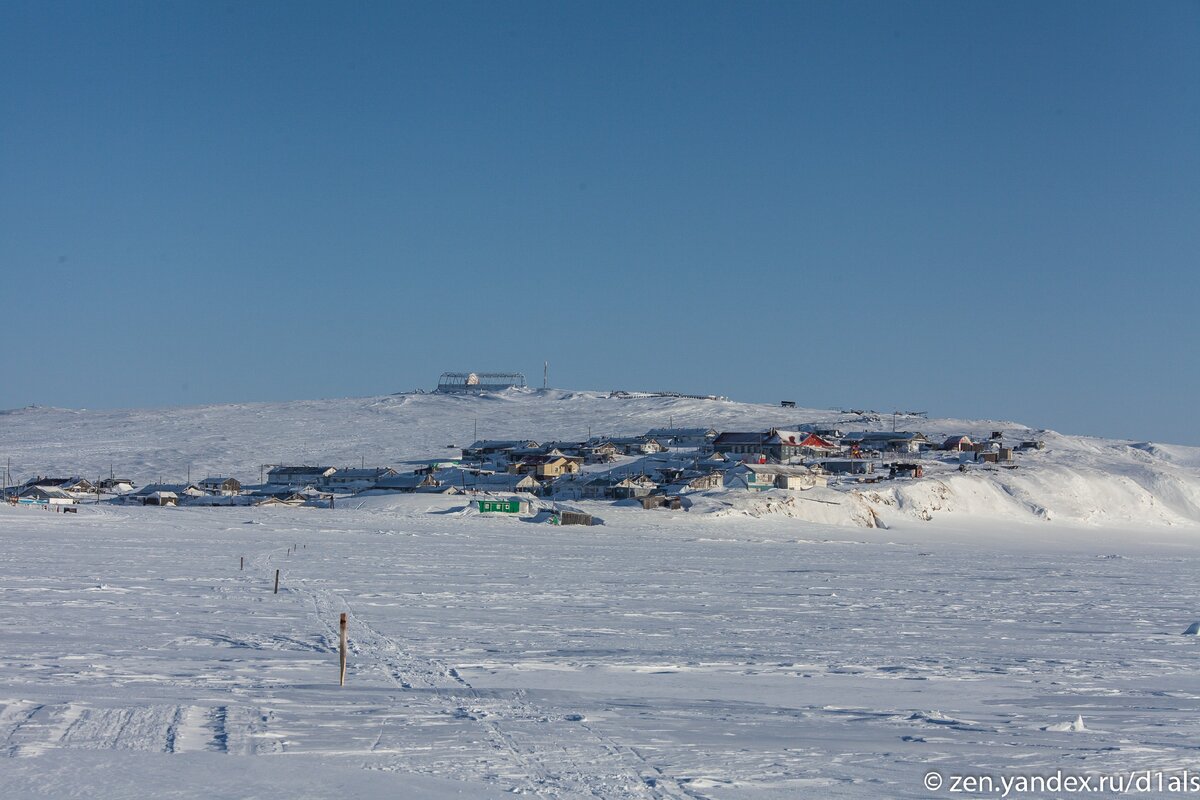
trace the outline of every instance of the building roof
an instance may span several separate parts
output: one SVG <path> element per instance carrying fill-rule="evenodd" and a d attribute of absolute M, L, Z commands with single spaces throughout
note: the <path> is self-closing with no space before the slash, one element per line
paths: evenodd
<path fill-rule="evenodd" d="M 796 477 L 810 476 L 815 473 L 810 468 L 803 466 L 794 466 L 771 464 L 743 464 L 733 468 L 733 471 L 743 469 L 760 474 L 781 475 Z"/>
<path fill-rule="evenodd" d="M 784 431 L 773 429 L 764 435 L 763 444 L 832 448 L 833 445 L 816 434 L 808 431 Z"/>
<path fill-rule="evenodd" d="M 480 440 L 475 442 L 466 449 L 471 450 L 499 450 L 523 448 L 535 448 L 539 446 L 537 441 L 526 439 L 521 440 Z"/>
<path fill-rule="evenodd" d="M 49 498 L 66 499 L 72 499 L 70 494 L 59 487 L 36 484 L 24 488 L 19 492 L 19 496 L 43 495 Z"/>
<path fill-rule="evenodd" d="M 329 466 L 277 466 L 268 471 L 268 475 L 285 476 L 322 476 L 336 472 L 336 468 Z"/>
<path fill-rule="evenodd" d="M 742 432 L 730 431 L 719 434 L 714 443 L 716 445 L 761 445 L 764 441 L 766 434 L 762 432 Z"/>
<path fill-rule="evenodd" d="M 926 441 L 926 437 L 921 432 L 897 431 L 862 431 L 847 433 L 843 438 L 848 441 L 881 441 L 885 442 L 898 441 Z"/>
<path fill-rule="evenodd" d="M 389 467 L 375 467 L 371 468 L 340 468 L 330 477 L 335 477 L 341 480 L 375 480 L 390 474 L 395 474 L 395 470 Z"/>
<path fill-rule="evenodd" d="M 431 474 L 418 474 L 410 473 L 408 474 L 396 474 L 385 476 L 374 482 L 374 488 L 387 489 L 415 489 L 423 485 L 432 482 Z"/>
<path fill-rule="evenodd" d="M 197 486 L 193 484 L 147 484 L 132 495 L 135 496 L 147 496 L 158 492 L 162 492 L 180 494 L 184 494 L 191 490 L 199 494 L 203 494 Z"/>
<path fill-rule="evenodd" d="M 694 428 L 680 428 L 665 427 L 661 428 L 654 428 L 648 431 L 644 436 L 655 438 L 664 438 L 712 436 L 716 436 L 718 433 L 715 429 L 711 428 L 698 427 Z"/>

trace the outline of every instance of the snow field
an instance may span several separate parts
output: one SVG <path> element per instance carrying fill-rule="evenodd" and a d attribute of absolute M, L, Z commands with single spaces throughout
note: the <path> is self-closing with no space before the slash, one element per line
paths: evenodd
<path fill-rule="evenodd" d="M 693 797 L 926 797 L 919 779 L 929 767 L 966 772 L 1183 768 L 1191 761 L 1198 729 L 1197 637 L 1179 635 L 1198 615 L 1187 586 L 1199 555 L 1193 538 L 1172 533 L 1149 540 L 1077 529 L 1051 547 L 1038 543 L 1038 525 L 979 531 L 916 522 L 892 531 L 819 526 L 784 517 L 749 519 L 644 512 L 607 506 L 605 526 L 566 529 L 455 513 L 462 499 L 412 496 L 342 509 L 179 509 L 86 507 L 76 516 L 0 507 L 0 612 L 9 623 L 0 660 L 0 796 L 135 796 L 139 777 L 164 781 L 178 797 L 269 796 L 282 784 L 299 797 L 326 797 L 342 786 L 361 796 Z M 344 610 L 351 617 L 348 686 L 337 688 L 337 618 Z M 275 568 L 282 569 L 281 593 L 271 594 Z"/>

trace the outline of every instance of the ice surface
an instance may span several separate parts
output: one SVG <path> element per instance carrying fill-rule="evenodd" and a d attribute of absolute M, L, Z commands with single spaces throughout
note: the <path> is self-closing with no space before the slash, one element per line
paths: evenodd
<path fill-rule="evenodd" d="M 1189 515 L 1197 481 L 1185 447 L 1165 458 L 1129 444 L 1044 435 L 1050 445 L 1016 469 L 867 487 L 853 500 L 877 510 L 889 528 L 865 528 L 834 516 L 818 523 L 784 511 L 706 495 L 712 508 L 670 513 L 580 501 L 606 519 L 603 527 L 559 527 L 463 514 L 462 498 L 412 495 L 359 498 L 336 509 L 83 507 L 75 516 L 0 505 L 0 613 L 6 621 L 0 657 L 0 797 L 184 797 L 495 797 L 514 794 L 558 798 L 929 797 L 920 780 L 926 771 L 1023 774 L 1177 768 L 1191 763 L 1200 734 L 1198 637 L 1178 635 L 1197 613 L 1188 587 L 1200 566 L 1200 529 Z M 271 449 L 303 451 L 333 464 L 426 455 L 468 438 L 476 414 L 497 434 L 562 437 L 587 425 L 637 433 L 672 413 L 676 424 L 758 424 L 787 416 L 766 407 L 696 401 L 617 401 L 594 395 L 527 394 L 494 398 L 407 397 L 147 412 L 75 412 L 35 409 L 0 415 L 0 442 L 26 472 L 116 466 L 143 479 L 192 460 L 194 471 L 250 476 Z M 337 687 L 337 623 L 344 611 L 350 618 L 348 686 Z M 974 432 L 967 424 L 933 422 L 927 429 Z"/>

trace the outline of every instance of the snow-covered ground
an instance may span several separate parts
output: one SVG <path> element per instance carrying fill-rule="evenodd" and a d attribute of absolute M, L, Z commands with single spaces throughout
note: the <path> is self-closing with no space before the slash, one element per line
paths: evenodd
<path fill-rule="evenodd" d="M 749 499 L 710 496 L 689 512 L 647 511 L 604 503 L 577 503 L 605 518 L 602 527 L 563 527 L 479 515 L 454 496 L 377 496 L 339 504 L 336 509 L 82 507 L 78 515 L 0 506 L 0 753 L 0 797 L 497 797 L 515 792 L 561 798 L 926 797 L 925 772 L 1000 776 L 1192 768 L 1200 732 L 1200 637 L 1181 635 L 1200 615 L 1190 584 L 1200 567 L 1199 450 L 1043 434 L 1047 449 L 1020 457 L 1018 470 L 943 471 L 930 479 L 868 485 L 825 494 L 774 491 Z M 595 393 L 531 392 L 484 398 L 417 396 L 164 410 L 96 412 L 26 409 L 0 414 L 0 452 L 19 474 L 107 474 L 109 465 L 141 482 L 218 472 L 253 479 L 260 464 L 285 460 L 392 464 L 470 442 L 478 418 L 479 437 L 583 438 L 588 432 L 622 434 L 667 424 L 746 428 L 845 419 L 836 413 L 681 399 L 614 400 Z M 1024 439 L 1014 423 L 931 420 L 918 426 L 928 434 L 1007 432 Z M 808 497 L 869 506 L 889 528 L 862 528 Z M 337 620 L 350 614 L 348 685 L 337 686 Z"/>

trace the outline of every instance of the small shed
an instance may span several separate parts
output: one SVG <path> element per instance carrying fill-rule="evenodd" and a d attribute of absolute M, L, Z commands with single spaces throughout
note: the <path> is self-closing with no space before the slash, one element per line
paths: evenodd
<path fill-rule="evenodd" d="M 518 498 L 489 498 L 477 500 L 478 512 L 488 514 L 494 513 L 515 515 L 532 513 L 532 505 L 529 501 Z"/>
<path fill-rule="evenodd" d="M 642 506 L 646 510 L 658 509 L 683 510 L 682 498 L 678 496 L 654 495 L 639 498 Z"/>

